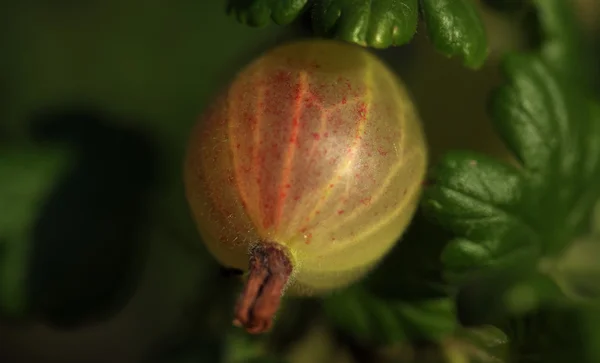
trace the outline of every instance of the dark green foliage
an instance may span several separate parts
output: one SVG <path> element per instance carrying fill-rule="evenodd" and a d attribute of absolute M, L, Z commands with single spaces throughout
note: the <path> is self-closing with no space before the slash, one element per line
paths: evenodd
<path fill-rule="evenodd" d="M 384 0 L 366 1 L 344 0 L 324 0 L 315 2 L 311 14 L 313 18 L 313 26 L 317 34 L 375 48 L 384 48 L 406 44 L 411 40 L 417 28 L 418 10 L 418 0 Z"/>
<path fill-rule="evenodd" d="M 234 14 L 240 23 L 256 27 L 262 27 L 268 25 L 272 20 L 275 24 L 282 25 L 286 25 L 292 22 L 301 12 L 305 7 L 309 0 L 263 0 L 259 1 L 251 0 L 228 0 L 227 12 Z"/>
<path fill-rule="evenodd" d="M 311 17 L 312 27 L 317 35 L 341 40 L 379 49 L 403 45 L 411 41 L 416 31 L 419 15 L 419 9 L 425 21 L 430 39 L 437 50 L 450 57 L 459 56 L 467 67 L 478 68 L 484 63 L 488 53 L 487 39 L 480 15 L 474 2 L 470 0 L 316 0 L 294 0 L 282 1 L 260 0 L 229 0 L 228 12 L 235 14 L 239 22 L 252 26 L 261 27 L 268 25 L 271 20 L 276 24 L 282 25 L 290 23 L 304 12 Z"/>
<path fill-rule="evenodd" d="M 473 0 L 421 0 L 421 8 L 429 36 L 433 44 L 439 51 L 448 56 L 459 56 L 465 65 L 472 68 L 478 68 L 483 65 L 488 53 L 487 39 L 483 23 Z"/>

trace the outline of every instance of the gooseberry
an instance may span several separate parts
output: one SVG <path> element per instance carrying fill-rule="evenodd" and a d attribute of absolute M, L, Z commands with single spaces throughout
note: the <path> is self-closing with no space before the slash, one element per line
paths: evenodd
<path fill-rule="evenodd" d="M 393 246 L 406 228 L 415 212 L 427 163 L 426 142 L 417 111 L 404 85 L 386 65 L 368 50 L 359 46 L 331 40 L 301 40 L 275 47 L 256 59 L 242 70 L 223 93 L 210 105 L 192 132 L 185 162 L 185 179 L 187 199 L 200 234 L 209 250 L 222 265 L 248 271 L 246 284 L 236 306 L 234 323 L 252 333 L 269 331 L 284 292 L 295 294 L 318 294 L 353 283 L 372 269 Z"/>

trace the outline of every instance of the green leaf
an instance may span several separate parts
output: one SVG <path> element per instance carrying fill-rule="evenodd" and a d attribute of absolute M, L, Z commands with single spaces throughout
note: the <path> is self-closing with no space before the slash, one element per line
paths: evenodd
<path fill-rule="evenodd" d="M 69 164 L 71 157 L 66 149 L 51 148 L 15 147 L 0 147 L 0 315 L 12 317 L 17 317 L 26 312 L 29 307 L 27 284 L 30 251 L 32 247 L 30 243 L 38 210 L 53 189 L 59 176 L 65 171 Z"/>
<path fill-rule="evenodd" d="M 380 344 L 390 344 L 413 339 L 438 340 L 456 330 L 456 322 L 453 302 L 448 298 L 434 298 L 411 301 L 407 300 L 388 300 L 380 298 L 370 293 L 362 286 L 358 285 L 333 294 L 324 300 L 324 307 L 327 315 L 333 324 L 342 330 L 356 337 Z"/>
<path fill-rule="evenodd" d="M 416 31 L 418 15 L 418 7 L 417 0 L 316 0 L 312 10 L 313 24 L 316 33 L 321 35 L 375 48 L 385 48 L 405 44 L 411 40 Z"/>
<path fill-rule="evenodd" d="M 253 363 L 285 363 L 285 360 L 274 355 L 269 349 L 267 339 L 263 336 L 252 336 L 239 329 L 232 329 L 225 339 L 224 356 L 221 362 L 228 363 L 240 363 L 244 362 Z"/>
<path fill-rule="evenodd" d="M 554 280 L 568 298 L 585 303 L 593 303 L 598 304 L 600 301 L 600 263 L 600 239 L 596 236 L 587 236 L 576 240 L 568 246 L 559 258 L 546 260 L 541 266 L 546 274 L 552 276 Z"/>
<path fill-rule="evenodd" d="M 436 185 L 427 191 L 426 207 L 435 214 L 435 220 L 459 236 L 451 241 L 442 253 L 442 261 L 445 267 L 444 272 L 448 280 L 452 282 L 462 281 L 470 275 L 473 269 L 491 268 L 510 264 L 516 259 L 532 257 L 537 253 L 535 244 L 522 242 L 535 240 L 536 236 L 529 225 L 514 216 L 519 212 L 519 205 L 523 188 L 523 181 L 517 169 L 486 156 L 468 152 L 449 152 L 441 161 L 432 173 L 432 178 L 436 181 Z M 506 241 L 499 245 L 498 240 Z"/>
<path fill-rule="evenodd" d="M 471 0 L 421 0 L 421 9 L 430 39 L 437 50 L 449 57 L 458 56 L 462 58 L 465 65 L 475 69 L 483 66 L 488 54 L 488 46 L 483 21 L 478 12 L 476 3 Z"/>
<path fill-rule="evenodd" d="M 594 61 L 587 52 L 584 40 L 583 31 L 579 24 L 575 11 L 575 7 L 571 2 L 563 0 L 534 0 L 540 27 L 544 38 L 540 50 L 541 56 L 548 64 L 566 77 L 571 77 L 576 81 L 588 87 L 598 71 L 592 62 Z"/>
<path fill-rule="evenodd" d="M 286 25 L 295 20 L 307 4 L 308 0 L 229 0 L 227 9 L 227 13 L 234 14 L 238 21 L 243 24 L 255 27 L 263 27 L 268 25 L 272 19 L 275 24 L 282 25 Z"/>
<path fill-rule="evenodd" d="M 581 315 L 579 309 L 559 308 L 543 308 L 533 311 L 522 318 L 510 321 L 513 329 L 507 329 L 511 342 L 511 362 L 542 363 L 586 362 L 591 363 L 598 362 L 594 360 L 587 360 L 585 346 L 588 340 L 585 335 L 585 321 Z"/>
<path fill-rule="evenodd" d="M 493 326 L 488 325 L 475 328 L 462 328 L 450 337 L 442 342 L 442 349 L 447 363 L 457 363 L 461 362 L 470 363 L 497 363 L 508 362 L 509 354 L 509 340 L 506 334 L 501 330 Z"/>
<path fill-rule="evenodd" d="M 448 279 L 455 284 L 460 284 L 484 271 L 510 269 L 521 274 L 536 273 L 542 258 L 558 258 L 572 241 L 589 231 L 592 210 L 600 195 L 600 119 L 597 105 L 590 102 L 578 87 L 556 73 L 538 57 L 530 55 L 512 55 L 504 61 L 504 71 L 508 81 L 493 94 L 490 105 L 495 126 L 505 143 L 517 158 L 519 165 L 508 165 L 476 153 L 460 152 L 449 153 L 435 168 L 432 175 L 433 185 L 426 190 L 423 201 L 425 209 L 435 221 L 452 232 L 456 236 L 447 246 L 442 256 Z"/>
<path fill-rule="evenodd" d="M 438 339 L 448 334 L 455 328 L 456 321 L 454 307 L 443 283 L 439 255 L 447 234 L 429 221 L 419 211 L 401 240 L 373 272 L 368 275 L 361 285 L 334 293 L 325 300 L 325 309 L 330 320 L 338 327 L 350 335 L 382 344 L 421 339 Z"/>

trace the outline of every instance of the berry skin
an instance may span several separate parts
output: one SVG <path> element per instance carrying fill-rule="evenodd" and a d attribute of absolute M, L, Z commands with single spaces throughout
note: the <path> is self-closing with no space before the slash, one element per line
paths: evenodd
<path fill-rule="evenodd" d="M 249 271 L 246 286 L 235 309 L 235 323 L 251 333 L 261 333 L 269 330 L 284 291 L 294 294 L 318 294 L 353 283 L 374 267 L 402 235 L 415 212 L 427 166 L 427 147 L 418 114 L 403 84 L 387 66 L 365 48 L 331 40 L 304 40 L 278 46 L 262 55 L 241 71 L 228 87 L 207 110 L 192 132 L 185 163 L 185 180 L 187 199 L 201 235 L 208 249 L 222 265 Z"/>

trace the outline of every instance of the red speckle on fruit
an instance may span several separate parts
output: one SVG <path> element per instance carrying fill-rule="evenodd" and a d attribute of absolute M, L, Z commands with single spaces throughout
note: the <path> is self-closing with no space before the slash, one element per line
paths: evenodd
<path fill-rule="evenodd" d="M 317 141 L 320 140 L 320 134 L 318 133 L 312 133 L 313 139 Z"/>
<path fill-rule="evenodd" d="M 344 214 L 345 211 L 343 210 L 339 210 L 337 211 L 338 215 L 340 215 Z"/>
<path fill-rule="evenodd" d="M 306 244 L 310 244 L 312 239 L 312 233 L 310 233 L 304 237 L 306 238 L 305 242 Z"/>
<path fill-rule="evenodd" d="M 372 197 L 367 197 L 369 198 L 365 198 L 361 199 L 361 203 L 365 205 L 369 205 L 371 203 Z"/>
<path fill-rule="evenodd" d="M 364 102 L 360 102 L 358 106 L 358 114 L 359 116 L 362 120 L 366 119 L 367 113 L 367 106 Z"/>

